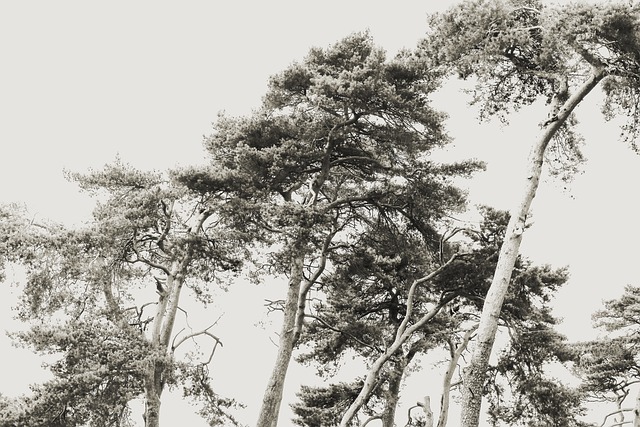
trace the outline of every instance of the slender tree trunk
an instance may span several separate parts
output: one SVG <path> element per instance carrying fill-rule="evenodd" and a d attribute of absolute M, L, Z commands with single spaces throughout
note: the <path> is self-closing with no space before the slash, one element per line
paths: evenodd
<path fill-rule="evenodd" d="M 396 411 L 399 400 L 400 387 L 402 382 L 402 377 L 407 364 L 400 362 L 395 363 L 389 375 L 388 382 L 388 387 L 385 396 L 385 400 L 384 407 L 381 419 L 382 421 L 382 427 L 394 427 Z"/>
<path fill-rule="evenodd" d="M 451 350 L 451 358 L 447 370 L 443 379 L 443 390 L 441 398 L 441 405 L 440 414 L 438 420 L 437 427 L 446 427 L 448 420 L 448 415 L 450 403 L 450 394 L 452 381 L 457 365 L 462 354 L 466 348 L 476 328 L 472 328 L 466 332 L 461 342 L 456 349 L 454 342 L 450 342 Z"/>
<path fill-rule="evenodd" d="M 279 346 L 275 364 L 265 392 L 257 423 L 257 427 L 275 427 L 277 423 L 283 392 L 287 370 L 292 356 L 296 335 L 295 330 L 300 294 L 301 284 L 303 280 L 304 258 L 304 254 L 300 254 L 293 259 L 284 310 L 284 317 L 279 339 Z"/>
<path fill-rule="evenodd" d="M 184 272 L 189 262 L 188 254 L 181 262 L 173 262 L 171 274 L 167 275 L 165 285 L 160 294 L 150 340 L 154 351 L 153 357 L 148 363 L 144 378 L 145 400 L 145 427 L 159 427 L 161 397 L 165 383 L 166 358 L 170 356 L 169 351 L 169 343 L 178 308 L 180 295 L 184 280 Z"/>
<path fill-rule="evenodd" d="M 633 427 L 640 427 L 640 390 L 639 390 L 636 396 L 635 402 L 635 406 L 633 412 Z"/>
<path fill-rule="evenodd" d="M 604 70 L 595 69 L 589 79 L 558 109 L 557 114 L 545 123 L 543 134 L 533 147 L 529 156 L 526 178 L 520 200 L 512 212 L 500 252 L 494 276 L 485 300 L 478 330 L 476 347 L 469 365 L 464 371 L 464 381 L 462 398 L 461 427 L 478 427 L 481 410 L 483 388 L 487 369 L 497 330 L 499 316 L 508 288 L 514 266 L 518 255 L 527 216 L 538 187 L 543 165 L 545 151 L 548 144 L 576 107 L 585 97 L 605 76 Z"/>
<path fill-rule="evenodd" d="M 436 270 L 428 275 L 414 281 L 409 291 L 407 301 L 407 312 L 403 321 L 398 330 L 394 341 L 374 362 L 369 370 L 359 394 L 349 407 L 344 413 L 339 426 L 342 427 L 348 427 L 356 414 L 368 399 L 378 380 L 378 376 L 383 367 L 388 361 L 402 346 L 412 335 L 413 333 L 421 328 L 437 314 L 453 297 L 447 298 L 443 298 L 439 303 L 412 325 L 408 327 L 413 308 L 413 301 L 417 287 L 420 284 L 430 280 L 444 270 L 458 258 L 457 253 Z"/>
<path fill-rule="evenodd" d="M 159 427 L 161 399 L 161 395 L 163 390 L 163 382 L 162 377 L 164 373 L 164 365 L 160 358 L 160 354 L 156 354 L 152 361 L 150 361 L 146 370 L 144 379 L 145 399 L 145 408 L 144 415 L 145 427 Z"/>

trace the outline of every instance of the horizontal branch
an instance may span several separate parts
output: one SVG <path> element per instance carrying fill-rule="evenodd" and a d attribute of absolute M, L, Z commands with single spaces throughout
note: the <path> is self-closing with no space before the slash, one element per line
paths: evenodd
<path fill-rule="evenodd" d="M 201 331 L 192 333 L 183 337 L 176 343 L 175 341 L 180 334 L 184 329 L 184 328 L 175 336 L 171 347 L 172 353 L 176 349 L 187 340 L 194 338 L 201 335 L 206 335 L 213 339 L 216 343 L 214 346 L 214 351 L 218 344 L 222 347 L 223 345 L 220 339 L 208 331 L 216 324 L 214 323 L 205 329 Z M 209 360 L 210 362 L 213 352 Z"/>

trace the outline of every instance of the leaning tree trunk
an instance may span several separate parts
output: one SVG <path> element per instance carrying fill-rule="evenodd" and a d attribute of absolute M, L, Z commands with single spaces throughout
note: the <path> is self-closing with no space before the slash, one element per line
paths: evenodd
<path fill-rule="evenodd" d="M 577 106 L 585 97 L 606 76 L 603 69 L 594 69 L 592 74 L 570 98 L 560 106 L 556 114 L 545 123 L 543 134 L 533 147 L 529 156 L 527 173 L 524 187 L 520 200 L 512 212 L 500 252 L 494 276 L 485 299 L 477 334 L 477 344 L 471 360 L 464 372 L 464 380 L 462 398 L 461 427 L 478 427 L 486 373 L 497 330 L 499 317 L 509 285 L 513 269 L 518 255 L 527 216 L 538 187 L 544 160 L 544 154 L 549 142 L 563 125 Z"/>
<path fill-rule="evenodd" d="M 287 370 L 290 362 L 295 344 L 296 332 L 296 321 L 298 310 L 301 284 L 303 280 L 304 255 L 300 254 L 293 259 L 284 310 L 284 317 L 282 327 L 279 338 L 278 351 L 275 364 L 265 392 L 257 423 L 257 427 L 275 427 L 277 424 Z"/>

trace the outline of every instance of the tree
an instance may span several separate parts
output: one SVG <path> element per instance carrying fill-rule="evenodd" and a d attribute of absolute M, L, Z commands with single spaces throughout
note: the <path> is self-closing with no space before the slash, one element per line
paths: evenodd
<path fill-rule="evenodd" d="M 445 13 L 433 16 L 430 22 L 431 32 L 422 45 L 424 55 L 445 69 L 456 72 L 462 78 L 475 77 L 477 82 L 473 101 L 480 103 L 483 116 L 499 115 L 504 119 L 509 112 L 543 98 L 550 106 L 549 114 L 541 125 L 541 134 L 532 146 L 520 199 L 511 212 L 511 220 L 484 308 L 478 332 L 478 340 L 471 362 L 466 371 L 461 426 L 466 427 L 478 426 L 482 400 L 482 387 L 495 337 L 498 317 L 518 253 L 527 216 L 538 186 L 546 154 L 553 155 L 553 149 L 548 148 L 552 140 L 565 152 L 574 153 L 573 159 L 580 159 L 577 143 L 581 140 L 573 131 L 575 109 L 600 82 L 606 96 L 605 117 L 609 118 L 623 110 L 630 119 L 624 129 L 629 139 L 636 135 L 639 115 L 637 104 L 640 73 L 639 41 L 638 36 L 640 10 L 637 5 L 621 4 L 575 5 L 547 7 L 537 0 L 492 0 L 488 1 L 466 1 Z"/>
<path fill-rule="evenodd" d="M 545 370 L 552 362 L 568 365 L 575 362 L 575 353 L 567 343 L 565 338 L 553 329 L 557 322 L 546 307 L 536 307 L 523 319 L 515 320 L 515 324 L 510 325 L 510 343 L 507 349 L 502 351 L 495 366 L 489 367 L 489 378 L 485 387 L 488 391 L 489 405 L 489 414 L 493 425 L 524 426 L 562 426 L 571 427 L 587 425 L 578 419 L 584 415 L 583 394 L 581 390 L 566 386 L 556 379 L 547 377 Z"/>
<path fill-rule="evenodd" d="M 143 369 L 151 352 L 147 342 L 141 339 L 134 329 L 123 329 L 105 322 L 79 320 L 57 327 L 39 325 L 19 335 L 19 341 L 33 343 L 36 351 L 63 355 L 49 366 L 55 378 L 45 383 L 32 386 L 32 396 L 16 401 L 12 408 L 0 409 L 1 426 L 49 426 L 53 425 L 68 426 L 129 426 L 129 402 L 140 394 L 143 387 Z"/>
<path fill-rule="evenodd" d="M 403 375 L 414 357 L 442 342 L 441 331 L 450 329 L 446 321 L 437 322 L 432 318 L 449 300 L 449 296 L 437 292 L 415 295 L 415 302 L 411 303 L 406 296 L 412 284 L 424 278 L 424 270 L 438 264 L 432 259 L 437 252 L 435 247 L 430 249 L 422 236 L 401 222 L 372 224 L 362 231 L 361 237 L 334 257 L 335 270 L 323 280 L 322 287 L 324 298 L 312 307 L 312 312 L 307 316 L 311 321 L 301 343 L 311 347 L 299 360 L 332 367 L 346 354 L 356 354 L 371 368 L 356 390 L 352 400 L 343 407 L 337 405 L 331 409 L 338 421 L 342 418 L 341 424 L 349 424 L 363 406 L 368 415 L 380 418 L 384 426 L 393 426 Z M 422 328 L 404 321 L 412 310 L 417 320 L 426 315 Z M 293 407 L 303 413 L 313 400 Z M 301 422 L 310 423 L 307 416 L 301 415 Z M 415 334 L 405 332 L 411 328 L 415 329 Z M 438 307 L 430 311 L 429 304 Z M 332 373 L 330 367 L 324 375 Z"/>
<path fill-rule="evenodd" d="M 284 315 L 273 372 L 266 389 L 257 425 L 261 427 L 274 427 L 277 422 L 286 372 L 295 346 L 302 331 L 308 293 L 325 271 L 331 251 L 340 246 L 335 239 L 347 240 L 360 223 L 366 222 L 370 210 L 401 212 L 427 231 L 433 218 L 418 218 L 411 213 L 420 204 L 429 204 L 434 218 L 461 206 L 464 197 L 447 180 L 450 176 L 467 175 L 479 166 L 472 162 L 441 166 L 428 161 L 427 152 L 448 142 L 442 128 L 442 115 L 430 108 L 427 95 L 438 86 L 438 76 L 430 72 L 415 55 L 404 51 L 392 60 L 387 60 L 383 51 L 375 46 L 368 34 L 354 34 L 326 49 L 313 48 L 305 59 L 272 78 L 261 109 L 250 116 L 237 118 L 220 117 L 215 126 L 215 133 L 205 142 L 211 156 L 211 167 L 193 175 L 205 177 L 220 167 L 230 169 L 245 186 L 245 202 L 254 208 L 253 224 L 272 238 L 271 271 L 288 277 L 287 296 L 277 305 Z"/>
<path fill-rule="evenodd" d="M 210 332 L 211 326 L 201 331 L 182 330 L 175 334 L 174 329 L 183 288 L 189 287 L 196 299 L 206 303 L 211 299 L 211 284 L 221 280 L 225 271 L 237 271 L 245 255 L 240 243 L 245 236 L 230 226 L 224 211 L 230 208 L 229 189 L 221 178 L 217 188 L 209 187 L 209 192 L 195 194 L 169 176 L 135 170 L 117 160 L 100 171 L 71 175 L 82 187 L 99 197 L 92 224 L 72 231 L 58 226 L 40 234 L 16 233 L 5 235 L 6 245 L 18 247 L 22 250 L 16 256 L 27 267 L 27 278 L 20 307 L 20 316 L 25 320 L 40 321 L 45 324 L 17 337 L 23 342 L 35 346 L 36 350 L 62 352 L 63 360 L 52 366 L 55 380 L 41 387 L 34 406 L 43 405 L 52 398 L 64 415 L 92 413 L 65 423 L 79 426 L 89 415 L 92 425 L 106 425 L 107 421 L 100 412 L 115 414 L 135 395 L 143 394 L 145 402 L 145 426 L 157 427 L 159 422 L 160 396 L 167 385 L 186 384 L 185 393 L 208 402 L 213 400 L 227 407 L 234 403 L 217 397 L 208 384 L 207 366 L 220 340 Z M 174 360 L 175 350 L 190 338 L 210 339 L 213 349 L 208 361 L 189 363 Z M 210 413 L 211 423 L 219 423 L 221 418 L 230 418 L 219 411 Z M 117 365 L 105 364 L 104 360 L 123 361 Z M 59 393 L 61 385 L 68 393 Z M 99 393 L 106 386 L 110 392 Z M 90 355 L 97 358 L 92 365 Z M 155 305 L 155 314 L 148 313 Z M 77 354 L 87 355 L 81 360 Z M 117 385 L 126 382 L 130 386 Z"/>
<path fill-rule="evenodd" d="M 640 323 L 640 288 L 635 286 L 626 286 L 622 296 L 617 299 L 606 301 L 603 310 L 596 312 L 593 316 L 596 326 L 607 331 L 611 336 L 606 338 L 574 344 L 574 350 L 578 355 L 575 371 L 582 381 L 581 388 L 588 397 L 600 401 L 613 401 L 615 405 L 615 410 L 609 413 L 601 425 L 620 425 L 624 423 L 633 424 L 634 427 L 640 425 L 640 394 L 637 395 L 633 406 L 623 406 L 634 385 L 640 383 L 640 360 L 638 356 L 638 327 Z M 609 416 L 613 418 L 615 424 L 608 424 Z M 625 418 L 630 412 L 631 420 Z"/>

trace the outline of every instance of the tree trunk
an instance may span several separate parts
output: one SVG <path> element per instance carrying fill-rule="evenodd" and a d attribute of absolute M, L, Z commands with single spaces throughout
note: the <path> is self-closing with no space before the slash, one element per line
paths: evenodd
<path fill-rule="evenodd" d="M 393 367 L 389 374 L 388 383 L 388 387 L 385 396 L 384 408 L 381 419 L 382 421 L 382 427 L 394 427 L 395 416 L 399 398 L 400 388 L 404 371 L 406 364 L 399 361 L 393 365 Z"/>
<path fill-rule="evenodd" d="M 164 369 L 162 361 L 158 359 L 159 355 L 156 355 L 153 360 L 149 362 L 144 378 L 145 400 L 145 408 L 144 415 L 145 427 L 159 427 L 161 396 L 163 389 L 163 384 L 162 377 Z"/>
<path fill-rule="evenodd" d="M 640 390 L 639 390 L 636 396 L 635 402 L 635 406 L 633 412 L 633 427 L 640 427 Z"/>
<path fill-rule="evenodd" d="M 514 266 L 518 255 L 527 216 L 538 187 L 544 160 L 544 153 L 549 142 L 565 122 L 575 108 L 584 98 L 605 76 L 604 70 L 595 69 L 590 77 L 559 109 L 556 115 L 550 118 L 544 125 L 544 133 L 532 148 L 528 162 L 528 168 L 521 199 L 512 211 L 492 282 L 485 299 L 477 335 L 477 344 L 471 360 L 464 372 L 464 380 L 462 398 L 461 427 L 478 427 L 481 409 L 483 391 L 486 373 L 497 330 L 499 317 L 508 288 Z"/>
<path fill-rule="evenodd" d="M 349 407 L 344 413 L 339 425 L 341 427 L 348 427 L 356 414 L 368 399 L 378 380 L 378 376 L 383 367 L 411 336 L 413 333 L 421 328 L 437 314 L 454 296 L 443 297 L 439 303 L 412 325 L 408 327 L 413 308 L 413 301 L 418 285 L 430 280 L 444 270 L 458 258 L 457 254 L 450 258 L 447 262 L 428 275 L 414 281 L 409 291 L 407 301 L 407 312 L 403 321 L 398 330 L 394 341 L 374 362 L 369 370 L 359 394 Z"/>
<path fill-rule="evenodd" d="M 430 397 L 425 395 L 423 403 L 419 406 L 421 406 L 425 415 L 425 427 L 433 427 L 433 413 L 431 407 L 430 401 Z"/>
<path fill-rule="evenodd" d="M 150 340 L 154 350 L 153 356 L 148 363 L 144 378 L 145 400 L 145 410 L 144 415 L 145 427 L 159 427 L 160 408 L 161 402 L 160 398 L 164 388 L 165 381 L 166 359 L 169 355 L 169 343 L 178 307 L 181 290 L 184 282 L 184 272 L 190 260 L 189 254 L 180 262 L 173 262 L 171 273 L 167 275 L 164 289 L 159 290 L 159 297 Z"/>
<path fill-rule="evenodd" d="M 447 370 L 443 379 L 443 392 L 441 398 L 441 405 L 440 414 L 438 420 L 437 427 L 446 427 L 448 420 L 448 415 L 450 403 L 450 393 L 452 385 L 452 379 L 461 356 L 468 344 L 476 328 L 469 329 L 463 337 L 462 341 L 456 349 L 455 345 L 451 341 L 450 344 L 451 358 Z"/>
<path fill-rule="evenodd" d="M 257 423 L 257 427 L 276 427 L 283 393 L 286 374 L 292 355 L 296 337 L 295 330 L 296 321 L 298 310 L 301 284 L 303 280 L 304 255 L 300 254 L 293 259 L 284 310 L 284 317 L 279 339 L 279 346 L 275 364 L 265 392 Z"/>

